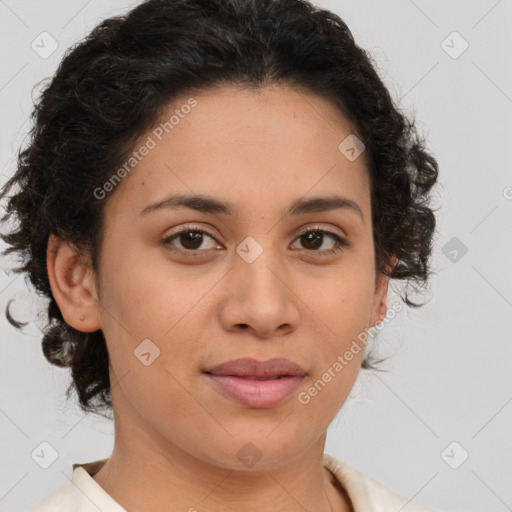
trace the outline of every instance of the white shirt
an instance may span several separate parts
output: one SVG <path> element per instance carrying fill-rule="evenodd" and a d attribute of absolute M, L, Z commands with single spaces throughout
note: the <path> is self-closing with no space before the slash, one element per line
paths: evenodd
<path fill-rule="evenodd" d="M 126 512 L 92 477 L 108 459 L 104 459 L 84 464 L 73 464 L 72 481 L 63 485 L 52 494 L 26 510 L 26 512 Z M 329 455 L 324 453 L 324 466 L 334 474 L 351 499 L 355 512 L 397 512 L 401 511 L 406 512 L 437 512 L 432 509 L 421 505 L 388 489 L 384 485 Z"/>

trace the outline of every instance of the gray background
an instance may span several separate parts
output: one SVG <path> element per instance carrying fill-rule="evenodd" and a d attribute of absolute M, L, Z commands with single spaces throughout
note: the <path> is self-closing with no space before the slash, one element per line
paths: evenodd
<path fill-rule="evenodd" d="M 439 208 L 430 303 L 417 310 L 406 308 L 376 337 L 382 354 L 394 355 L 387 363 L 390 373 L 369 374 L 361 372 L 352 394 L 329 429 L 326 451 L 406 496 L 444 511 L 512 511 L 512 395 L 510 322 L 512 318 L 512 174 L 511 170 L 512 122 L 512 1 L 324 0 L 315 3 L 334 11 L 345 20 L 360 45 L 369 50 L 377 61 L 380 74 L 401 108 L 414 115 L 440 165 L 440 183 L 433 201 Z M 40 500 L 71 479 L 71 464 L 108 457 L 113 445 L 113 427 L 105 420 L 82 416 L 73 400 L 66 402 L 64 395 L 69 379 L 67 371 L 50 366 L 41 354 L 39 328 L 33 323 L 22 334 L 9 325 L 3 315 L 7 301 L 12 298 L 15 317 L 34 318 L 43 306 L 21 277 L 7 271 L 14 263 L 3 257 L 0 272 L 0 430 L 0 511 L 19 511 Z M 0 0 L 1 184 L 14 169 L 15 153 L 30 127 L 31 97 L 37 95 L 37 82 L 53 73 L 65 50 L 89 32 L 103 18 L 126 11 L 135 3 L 109 0 L 69 1 Z M 45 440 L 58 451 L 58 459 L 47 469 L 40 468 L 30 455 Z M 42 59 L 30 45 L 45 30 L 58 42 L 57 51 Z M 456 30 L 470 47 L 455 59 L 444 50 L 459 52 L 462 39 L 449 35 Z M 459 466 L 466 451 L 470 456 Z M 389 304 L 397 300 L 392 292 Z"/>

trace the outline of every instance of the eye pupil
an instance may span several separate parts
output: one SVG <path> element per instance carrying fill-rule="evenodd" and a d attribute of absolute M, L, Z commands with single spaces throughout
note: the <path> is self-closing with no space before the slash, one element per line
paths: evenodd
<path fill-rule="evenodd" d="M 202 242 L 202 233 L 197 232 L 193 231 L 189 231 L 187 232 L 183 232 L 180 236 L 180 241 L 184 248 L 192 250 L 200 247 Z M 192 239 L 192 246 L 188 243 L 189 239 Z"/>
<path fill-rule="evenodd" d="M 312 231 L 307 233 L 304 236 L 306 237 L 307 243 L 311 243 L 311 239 L 316 239 L 317 242 L 319 241 L 319 243 L 315 243 L 313 241 L 313 247 L 309 248 L 316 249 L 322 245 L 322 234 L 314 231 Z"/>

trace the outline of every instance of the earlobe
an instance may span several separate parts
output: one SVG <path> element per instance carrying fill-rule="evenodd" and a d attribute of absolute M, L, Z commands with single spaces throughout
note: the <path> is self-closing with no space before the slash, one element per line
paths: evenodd
<path fill-rule="evenodd" d="M 374 300 L 374 305 L 371 319 L 370 323 L 370 327 L 373 327 L 384 319 L 387 313 L 387 295 L 389 279 L 387 276 L 379 276 L 379 281 L 376 290 Z"/>
<path fill-rule="evenodd" d="M 373 309 L 370 323 L 370 327 L 374 327 L 378 323 L 385 319 L 387 312 L 387 299 L 389 282 L 390 278 L 382 273 L 379 277 L 375 292 Z M 389 261 L 388 270 L 392 270 L 395 266 L 397 262 L 396 257 L 392 256 Z"/>
<path fill-rule="evenodd" d="M 74 245 L 51 234 L 49 238 L 47 249 L 47 269 L 52 293 L 66 322 L 75 329 L 84 332 L 94 332 L 101 328 L 98 299 L 93 270 L 88 259 L 81 254 Z"/>

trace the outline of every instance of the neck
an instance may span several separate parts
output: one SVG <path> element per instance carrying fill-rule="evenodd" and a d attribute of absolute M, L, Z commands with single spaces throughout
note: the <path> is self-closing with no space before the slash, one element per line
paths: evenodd
<path fill-rule="evenodd" d="M 155 442 L 156 437 L 147 435 L 139 430 L 132 432 L 121 429 L 116 425 L 115 445 L 111 457 L 93 478 L 115 501 L 128 511 L 138 511 L 167 512 L 171 509 L 192 512 L 207 510 L 211 512 L 231 512 L 243 510 L 248 512 L 283 511 L 347 512 L 351 510 L 350 501 L 344 490 L 339 488 L 334 477 L 323 465 L 324 435 L 304 454 L 277 469 L 260 471 L 249 470 L 243 471 L 223 468 L 193 457 L 168 441 Z"/>

